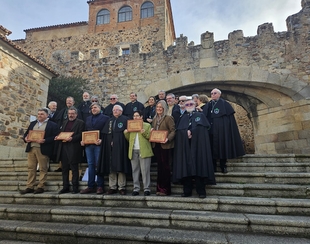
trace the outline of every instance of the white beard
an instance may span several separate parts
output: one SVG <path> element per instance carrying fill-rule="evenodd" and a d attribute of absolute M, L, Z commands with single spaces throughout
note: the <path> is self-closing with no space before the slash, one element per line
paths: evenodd
<path fill-rule="evenodd" d="M 189 114 L 190 113 L 194 111 L 195 111 L 195 107 L 187 107 L 186 110 Z"/>

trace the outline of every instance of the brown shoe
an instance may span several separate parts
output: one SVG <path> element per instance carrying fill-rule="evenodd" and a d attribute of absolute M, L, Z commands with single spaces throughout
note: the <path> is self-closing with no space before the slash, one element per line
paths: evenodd
<path fill-rule="evenodd" d="M 34 193 L 34 189 L 28 188 L 24 189 L 26 190 L 21 190 L 20 193 L 21 194 Z"/>
<path fill-rule="evenodd" d="M 106 194 L 110 195 L 118 193 L 117 192 L 117 190 L 115 189 L 109 189 Z"/>
<path fill-rule="evenodd" d="M 103 194 L 103 188 L 102 187 L 98 187 L 96 193 L 97 194 Z"/>
<path fill-rule="evenodd" d="M 122 195 L 126 195 L 126 190 L 125 189 L 121 189 L 120 191 L 119 189 L 119 194 Z"/>
<path fill-rule="evenodd" d="M 86 189 L 80 191 L 80 194 L 84 194 L 95 193 L 96 191 L 96 189 L 87 187 Z"/>
<path fill-rule="evenodd" d="M 42 188 L 37 188 L 34 192 L 34 194 L 40 194 L 44 192 L 44 189 Z"/>

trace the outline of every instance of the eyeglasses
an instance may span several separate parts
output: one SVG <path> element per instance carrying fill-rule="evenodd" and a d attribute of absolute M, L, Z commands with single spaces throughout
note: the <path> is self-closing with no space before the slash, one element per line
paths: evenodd
<path fill-rule="evenodd" d="M 110 98 L 110 100 L 116 100 L 116 98 Z"/>
<path fill-rule="evenodd" d="M 213 95 L 217 94 L 217 92 L 213 92 L 213 94 L 211 91 L 211 95 Z"/>
<path fill-rule="evenodd" d="M 98 102 L 98 100 L 92 100 L 92 102 Z"/>
<path fill-rule="evenodd" d="M 188 103 L 190 104 L 185 104 L 186 107 L 190 107 L 196 104 L 192 103 Z"/>
<path fill-rule="evenodd" d="M 179 102 L 187 102 L 184 100 L 179 100 Z"/>

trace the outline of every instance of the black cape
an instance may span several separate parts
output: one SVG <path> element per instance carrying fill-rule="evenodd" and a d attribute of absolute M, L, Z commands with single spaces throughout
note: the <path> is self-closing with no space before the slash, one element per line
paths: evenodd
<path fill-rule="evenodd" d="M 215 179 L 212 159 L 211 150 L 209 139 L 208 129 L 210 126 L 206 118 L 202 113 L 198 112 L 193 112 L 192 117 L 186 112 L 180 117 L 176 132 L 174 150 L 173 173 L 173 182 L 179 182 L 185 177 L 198 176 L 206 179 L 206 184 L 212 185 L 216 185 Z M 186 131 L 191 130 L 192 137 L 190 140 Z"/>
<path fill-rule="evenodd" d="M 133 116 L 134 112 L 139 111 L 141 111 L 143 114 L 144 109 L 144 105 L 140 102 L 138 101 L 133 102 L 135 103 L 130 102 L 126 104 L 125 108 L 123 114 L 124 112 L 124 115 L 131 119 L 133 118 Z"/>
<path fill-rule="evenodd" d="M 224 99 L 220 98 L 216 104 L 212 104 L 212 101 L 208 102 L 204 107 L 203 112 L 205 114 L 211 125 L 210 134 L 212 134 L 213 139 L 212 144 L 212 154 L 214 159 L 231 159 L 239 157 L 245 154 L 243 145 L 238 128 L 234 115 L 235 112 L 231 105 L 226 101 Z"/>
<path fill-rule="evenodd" d="M 110 104 L 105 108 L 103 113 L 108 116 L 111 117 L 113 116 L 113 110 L 112 112 L 114 105 L 120 105 L 123 109 L 124 111 L 125 105 L 123 103 L 117 102 L 114 104 Z"/>
<path fill-rule="evenodd" d="M 98 163 L 97 174 L 102 175 L 107 175 L 111 172 L 121 172 L 127 174 L 131 174 L 131 165 L 130 161 L 128 157 L 128 149 L 129 147 L 128 142 L 125 138 L 123 132 L 127 127 L 127 123 L 128 117 L 122 115 L 116 119 L 113 115 L 105 125 L 102 131 L 103 137 L 101 147 L 101 151 Z M 113 146 L 110 145 L 113 141 Z"/>

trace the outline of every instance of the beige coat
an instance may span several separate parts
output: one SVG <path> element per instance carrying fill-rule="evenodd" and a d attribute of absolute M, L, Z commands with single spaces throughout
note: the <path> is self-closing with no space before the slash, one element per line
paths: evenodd
<path fill-rule="evenodd" d="M 161 143 L 161 147 L 164 149 L 169 149 L 174 147 L 175 128 L 175 125 L 173 117 L 168 115 L 164 115 L 166 116 L 160 122 L 158 130 L 167 130 L 168 132 L 168 140 L 166 144 Z M 152 128 L 156 129 L 156 121 L 155 118 L 152 122 Z M 155 143 L 152 143 L 152 147 L 154 148 L 155 147 Z"/>

